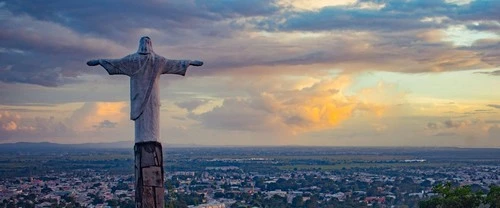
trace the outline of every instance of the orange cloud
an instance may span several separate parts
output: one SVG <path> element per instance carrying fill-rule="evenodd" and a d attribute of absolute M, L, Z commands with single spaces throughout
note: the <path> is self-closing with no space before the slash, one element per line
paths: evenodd
<path fill-rule="evenodd" d="M 356 3 L 356 0 L 338 0 L 334 1 L 328 0 L 316 0 L 312 1 L 308 0 L 281 0 L 277 3 L 286 6 L 291 6 L 296 9 L 301 10 L 318 10 L 325 7 L 332 6 L 340 6 L 351 5 Z"/>
<path fill-rule="evenodd" d="M 2 125 L 2 128 L 8 131 L 13 131 L 17 129 L 17 125 L 14 121 L 10 121 L 9 123 Z"/>
<path fill-rule="evenodd" d="M 238 88 L 247 89 L 249 97 L 235 99 L 231 98 L 225 99 L 222 105 L 210 111 L 197 115 L 191 115 L 195 119 L 200 120 L 206 127 L 220 129 L 256 131 L 270 131 L 297 134 L 314 131 L 318 131 L 335 128 L 345 121 L 353 117 L 355 112 L 361 112 L 371 113 L 378 116 L 383 116 L 385 110 L 402 99 L 405 94 L 395 90 L 396 86 L 381 83 L 376 87 L 362 90 L 358 93 L 353 95 L 344 94 L 351 84 L 352 80 L 351 75 L 341 75 L 335 78 L 329 79 L 268 78 L 257 81 L 245 81 L 237 82 Z"/>
<path fill-rule="evenodd" d="M 18 124 L 17 124 L 20 120 L 21 119 L 20 115 L 4 111 L 5 112 L 0 112 L 0 126 L 3 131 L 14 131 L 18 129 Z"/>
<path fill-rule="evenodd" d="M 4 140 L 15 139 L 17 142 L 19 138 L 20 139 L 38 138 L 43 137 L 50 136 L 50 138 L 56 138 L 63 135 L 68 135 L 71 131 L 66 124 L 55 120 L 54 117 L 45 118 L 39 117 L 24 117 L 16 113 L 5 111 L 0 113 L 0 140 Z"/>
<path fill-rule="evenodd" d="M 432 29 L 434 30 L 428 30 L 417 34 L 416 36 L 421 39 L 427 42 L 434 43 L 441 42 L 445 34 L 444 33 L 442 30 Z"/>
<path fill-rule="evenodd" d="M 126 102 L 99 102 L 95 103 L 86 103 L 80 108 L 76 110 L 68 120 L 71 125 L 75 130 L 80 131 L 94 131 L 96 125 L 106 120 L 112 122 L 122 122 L 127 120 L 127 113 L 124 109 L 128 106 Z"/>
<path fill-rule="evenodd" d="M 128 123 L 128 113 L 126 107 L 128 106 L 126 102 L 98 102 L 96 103 L 86 103 L 74 111 L 71 116 L 67 117 L 64 116 L 60 117 L 56 116 L 40 117 L 29 113 L 21 115 L 8 111 L 0 112 L 0 140 L 29 141 L 34 139 L 38 140 L 53 141 L 53 140 L 68 139 L 63 142 L 74 141 L 74 138 L 84 137 L 87 141 L 90 139 L 100 138 L 106 135 L 101 131 L 106 131 L 113 132 L 113 135 L 122 135 L 114 129 Z M 100 135 L 95 135 L 96 132 L 101 132 Z"/>

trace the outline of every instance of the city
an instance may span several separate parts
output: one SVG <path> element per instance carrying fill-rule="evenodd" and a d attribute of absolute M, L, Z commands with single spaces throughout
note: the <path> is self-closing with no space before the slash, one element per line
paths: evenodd
<path fill-rule="evenodd" d="M 165 194 L 167 206 L 176 207 L 370 207 L 418 207 L 419 201 L 431 198 L 437 194 L 433 192 L 433 186 L 449 182 L 457 186 L 470 186 L 472 190 L 487 192 L 491 187 L 500 185 L 500 149 L 428 148 L 385 148 L 295 147 L 201 147 L 199 148 L 169 148 L 165 153 L 166 180 L 165 185 Z M 78 149 L 70 151 L 41 151 L 26 155 L 2 154 L 2 181 L 0 187 L 0 207 L 134 207 L 134 177 L 132 172 L 133 162 L 131 152 L 125 149 L 97 150 Z M 17 160 L 25 160 L 24 167 L 9 167 L 13 164 L 19 164 Z M 25 175 L 15 177 L 10 174 Z"/>

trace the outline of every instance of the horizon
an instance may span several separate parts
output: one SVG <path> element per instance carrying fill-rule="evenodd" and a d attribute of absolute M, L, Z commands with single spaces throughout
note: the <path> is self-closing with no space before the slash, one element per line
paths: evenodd
<path fill-rule="evenodd" d="M 336 148 L 395 148 L 393 149 L 402 148 L 424 148 L 435 149 L 444 148 L 467 149 L 500 149 L 500 147 L 479 147 L 475 146 L 471 147 L 463 146 L 362 146 L 358 145 L 354 146 L 336 146 L 314 145 L 293 145 L 295 144 L 287 145 L 233 145 L 212 145 L 184 143 L 163 143 L 164 147 L 162 148 L 199 148 L 208 147 L 206 148 L 215 147 L 228 147 L 226 148 L 235 147 L 242 147 L 247 148 L 256 147 L 254 148 L 263 147 L 313 147 Z M 0 145 L 21 144 L 45 144 L 68 145 L 81 145 L 104 144 L 127 143 L 133 143 L 133 141 L 123 141 L 107 142 L 85 143 L 62 143 L 43 141 L 38 142 L 20 142 L 0 143 Z M 116 149 L 123 149 L 129 147 L 119 147 Z M 113 147 L 106 147 L 103 149 L 108 149 Z M 189 145 L 195 145 L 190 147 Z"/>
<path fill-rule="evenodd" d="M 349 0 L 333 1 L 280 0 L 230 1 L 187 1 L 183 0 L 138 2 L 80 2 L 66 1 L 49 4 L 41 2 L 0 0 L 0 84 L 0 143 L 29 142 L 80 143 L 102 143 L 134 140 L 134 125 L 130 118 L 129 77 L 109 76 L 101 67 L 86 67 L 86 61 L 97 58 L 120 58 L 137 51 L 139 37 L 150 36 L 155 53 L 170 59 L 204 60 L 202 67 L 189 67 L 186 76 L 163 75 L 159 82 L 161 106 L 160 142 L 167 144 L 184 144 L 238 146 L 295 146 L 442 147 L 500 148 L 500 93 L 498 89 L 500 76 L 500 23 L 498 16 L 500 1 L 474 0 L 399 1 L 395 0 L 379 1 Z"/>

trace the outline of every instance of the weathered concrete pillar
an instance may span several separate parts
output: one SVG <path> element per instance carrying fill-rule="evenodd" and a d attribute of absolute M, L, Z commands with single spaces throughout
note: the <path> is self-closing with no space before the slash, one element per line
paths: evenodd
<path fill-rule="evenodd" d="M 135 196 L 136 208 L 165 208 L 164 197 L 164 173 L 163 164 L 162 145 L 158 142 L 153 141 L 151 142 L 144 142 L 136 143 L 134 147 L 135 159 Z"/>

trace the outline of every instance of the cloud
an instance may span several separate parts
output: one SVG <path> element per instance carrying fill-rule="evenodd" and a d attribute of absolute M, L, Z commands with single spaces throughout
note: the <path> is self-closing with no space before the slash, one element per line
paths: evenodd
<path fill-rule="evenodd" d="M 497 143 L 498 142 L 500 141 L 498 141 L 500 138 L 500 125 L 494 125 L 496 126 L 491 126 L 488 130 L 489 136 L 491 139 L 495 139 Z"/>
<path fill-rule="evenodd" d="M 181 108 L 188 110 L 190 112 L 191 112 L 200 106 L 205 104 L 210 101 L 209 100 L 203 99 L 198 99 L 194 100 L 186 101 L 178 102 L 177 102 L 174 104 Z"/>
<path fill-rule="evenodd" d="M 89 68 L 84 64 L 90 58 L 118 58 L 136 51 L 138 38 L 144 35 L 152 37 L 156 53 L 169 58 L 180 59 L 199 59 L 205 61 L 204 67 L 190 68 L 184 85 L 174 81 L 162 95 L 169 111 L 169 118 L 187 130 L 179 138 L 188 138 L 192 129 L 203 128 L 202 136 L 220 129 L 236 131 L 220 133 L 236 135 L 257 132 L 284 132 L 304 135 L 308 133 L 333 129 L 338 132 L 351 122 L 363 120 L 364 124 L 350 130 L 355 131 L 360 128 L 374 129 L 370 134 L 382 135 L 392 132 L 388 137 L 406 136 L 409 127 L 401 125 L 401 132 L 393 132 L 395 124 L 381 123 L 380 118 L 413 114 L 438 116 L 451 109 L 464 118 L 443 117 L 419 120 L 418 124 L 407 122 L 431 138 L 440 132 L 453 132 L 449 139 L 458 138 L 464 135 L 483 135 L 493 123 L 487 123 L 495 118 L 490 114 L 462 114 L 479 108 L 464 109 L 460 106 L 441 106 L 432 102 L 420 105 L 403 103 L 406 92 L 401 91 L 398 86 L 385 83 L 360 90 L 371 78 L 361 79 L 354 93 L 350 79 L 360 73 L 371 72 L 431 73 L 464 70 L 476 70 L 480 73 L 496 75 L 500 63 L 498 19 L 498 1 L 473 1 L 467 2 L 398 0 L 370 1 L 239 0 L 179 0 L 138 2 L 129 0 L 119 2 L 90 0 L 86 1 L 61 1 L 49 4 L 33 1 L 8 1 L 0 4 L 0 105 L 23 106 L 45 104 L 82 103 L 72 109 L 73 113 L 57 114 L 62 110 L 22 112 L 23 107 L 7 111 L 11 114 L 19 113 L 20 119 L 13 118 L 1 122 L 2 131 L 18 137 L 29 135 L 28 128 L 47 129 L 67 128 L 67 134 L 77 137 L 97 138 L 96 131 L 100 127 L 101 135 L 117 137 L 119 131 L 131 131 L 123 126 L 129 123 L 126 108 L 128 100 L 119 104 L 113 102 L 128 99 L 128 77 L 110 77 L 100 68 Z M 418 102 L 424 102 L 420 92 L 442 95 L 445 91 L 432 92 L 429 86 L 411 82 L 401 84 L 419 92 L 412 96 Z M 165 84 L 180 77 L 166 77 L 161 81 L 163 89 Z M 397 81 L 398 73 L 387 73 L 388 79 Z M 55 134 L 48 130 L 39 137 L 48 138 Z M 474 122 L 472 116 L 479 116 L 487 122 Z M 340 73 L 344 78 L 328 78 Z M 121 109 L 116 111 L 102 111 L 109 108 Z M 466 95 L 450 93 L 449 97 Z M 457 44 L 461 38 L 466 44 Z M 369 135 L 367 130 L 358 134 Z"/>
<path fill-rule="evenodd" d="M 448 137 L 456 139 L 464 139 L 465 142 L 474 142 L 467 145 L 475 145 L 479 146 L 484 145 L 499 145 L 498 141 L 491 141 L 486 138 L 491 138 L 492 134 L 496 134 L 497 129 L 498 125 L 494 122 L 489 121 L 478 118 L 473 118 L 469 119 L 448 119 L 443 121 L 437 122 L 429 122 L 426 129 L 430 135 L 437 136 Z"/>
<path fill-rule="evenodd" d="M 500 34 L 500 23 L 497 21 L 478 21 L 467 25 L 467 28 L 471 30 L 484 31 L 490 31 L 495 33 Z"/>
<path fill-rule="evenodd" d="M 364 1 L 341 3 L 337 5 L 325 5 L 310 9 L 284 13 L 284 17 L 264 20 L 263 26 L 271 30 L 288 30 L 317 31 L 340 30 L 360 30 L 383 31 L 408 31 L 425 28 L 431 29 L 442 28 L 450 24 L 466 23 L 470 21 L 482 18 L 485 20 L 494 19 L 494 13 L 479 14 L 482 7 L 498 7 L 497 3 L 490 3 L 479 1 L 474 2 L 471 6 L 467 5 L 462 5 L 450 4 L 444 1 L 423 1 L 417 0 L 403 1 L 390 0 L 388 1 Z M 309 1 L 308 5 L 313 5 Z M 440 20 L 438 21 L 428 21 L 430 20 Z"/>
<path fill-rule="evenodd" d="M 278 8 L 274 0 L 207 0 L 199 0 L 195 2 L 197 6 L 203 8 L 207 8 L 211 12 L 215 14 L 219 14 L 223 16 L 232 18 L 240 16 L 244 16 L 248 17 L 255 16 L 264 16 L 271 15 L 278 11 Z"/>
<path fill-rule="evenodd" d="M 99 124 L 92 126 L 98 129 L 109 128 L 116 128 L 116 127 L 118 123 L 116 122 L 112 122 L 108 120 L 104 120 L 98 123 Z"/>
<path fill-rule="evenodd" d="M 17 124 L 19 122 L 20 118 L 20 116 L 16 114 L 12 114 L 8 112 L 0 112 L 0 126 L 3 131 L 13 131 L 17 130 L 18 127 Z"/>
<path fill-rule="evenodd" d="M 454 16 L 456 19 L 464 21 L 485 21 L 487 20 L 498 21 L 498 12 L 497 12 L 500 8 L 500 2 L 496 1 L 482 0 L 472 1 L 469 5 L 463 7 L 459 7 L 456 14 Z"/>
<path fill-rule="evenodd" d="M 361 30 L 394 31 L 403 31 L 427 28 L 441 28 L 447 25 L 442 23 L 451 23 L 455 24 L 489 20 L 494 21 L 498 21 L 498 15 L 496 12 L 500 7 L 499 3 L 495 1 L 474 1 L 467 5 L 450 4 L 444 1 L 426 1 L 416 0 L 404 1 L 389 0 L 379 4 L 368 1 L 351 2 L 347 4 L 332 5 L 328 6 L 325 5 L 316 7 L 316 9 L 296 12 L 285 13 L 286 18 L 279 18 L 275 20 L 269 20 L 264 24 L 268 28 L 282 30 L 297 30 L 314 31 L 337 30 Z M 447 17 L 447 21 L 422 21 L 434 17 Z M 369 2 L 372 6 L 366 6 Z"/>
<path fill-rule="evenodd" d="M 0 59 L 0 66 L 2 75 L 0 81 L 7 82 L 14 82 L 34 84 L 53 87 L 67 83 L 73 83 L 79 81 L 77 77 L 82 71 L 84 60 L 95 55 L 103 55 L 118 54 L 125 49 L 112 41 L 84 35 L 67 28 L 56 23 L 38 20 L 26 15 L 17 16 L 3 8 L 0 8 L 1 20 L 0 26 L 3 28 L 0 32 L 0 46 L 5 48 L 8 51 L 20 51 L 23 53 L 4 53 Z M 23 28 L 18 26 L 23 24 Z"/>
<path fill-rule="evenodd" d="M 382 116 L 385 110 L 400 100 L 399 98 L 387 99 L 383 102 L 374 98 L 381 97 L 390 98 L 385 95 L 389 87 L 382 84 L 373 89 L 365 89 L 355 95 L 345 95 L 344 90 L 352 83 L 349 76 L 342 75 L 334 79 L 312 80 L 305 82 L 298 82 L 294 80 L 282 80 L 278 82 L 272 79 L 254 83 L 243 84 L 248 91 L 249 96 L 240 98 L 226 98 L 221 106 L 216 107 L 212 110 L 198 115 L 191 115 L 191 118 L 200 121 L 206 128 L 246 131 L 263 131 L 296 134 L 335 128 L 345 121 L 353 117 L 355 113 L 368 115 Z M 252 86 L 260 86 L 256 89 Z M 367 95 L 373 93 L 373 97 Z"/>
<path fill-rule="evenodd" d="M 312 1 L 304 0 L 282 0 L 278 3 L 284 7 L 290 8 L 290 7 L 296 10 L 318 10 L 325 7 L 339 6 L 343 6 L 352 5 L 356 3 L 356 0 L 335 0 L 337 1 L 321 0 Z"/>
<path fill-rule="evenodd" d="M 444 137 L 448 137 L 455 136 L 458 134 L 451 132 L 440 132 L 436 134 L 433 136 Z"/>
<path fill-rule="evenodd" d="M 108 128 L 112 127 L 116 127 L 117 123 L 121 121 L 127 121 L 128 116 L 128 112 L 126 112 L 126 108 L 128 105 L 124 102 L 91 102 L 85 103 L 82 107 L 74 111 L 68 119 L 68 123 L 77 131 L 93 131 L 97 128 L 102 127 Z M 111 123 L 110 120 L 116 121 Z"/>
<path fill-rule="evenodd" d="M 485 74 L 495 76 L 500 76 L 500 70 L 495 70 L 497 71 L 485 72 L 476 72 L 474 73 L 481 74 Z"/>
<path fill-rule="evenodd" d="M 417 34 L 417 37 L 420 38 L 425 41 L 432 43 L 436 43 L 441 42 L 444 37 L 445 34 L 444 33 L 442 30 L 438 30 L 434 29 L 435 30 L 428 30 Z"/>
<path fill-rule="evenodd" d="M 500 109 L 500 105 L 496 104 L 490 104 L 486 106 L 490 107 Z"/>
<path fill-rule="evenodd" d="M 187 29 L 189 24 L 199 24 L 199 19 L 217 19 L 222 18 L 218 15 L 214 14 L 199 6 L 196 2 L 191 0 L 153 1 L 148 1 L 147 3 L 128 0 L 118 2 L 104 2 L 93 0 L 82 2 L 71 2 L 61 1 L 56 4 L 40 4 L 36 2 L 9 2 L 4 6 L 16 14 L 28 14 L 34 18 L 57 23 L 67 27 L 70 27 L 79 32 L 86 31 L 101 35 L 107 37 L 111 35 L 117 37 L 121 40 L 127 37 L 127 32 L 132 32 L 136 29 L 141 28 L 150 28 L 154 29 L 177 28 L 182 27 Z M 67 8 L 74 8 L 71 12 L 66 11 Z M 128 11 L 126 14 L 120 11 Z"/>
<path fill-rule="evenodd" d="M 465 127 L 474 123 L 468 120 L 463 120 L 459 121 L 453 120 L 447 120 L 443 122 L 443 123 L 446 128 L 458 128 Z"/>
<path fill-rule="evenodd" d="M 480 39 L 470 47 L 457 47 L 443 39 L 443 31 L 452 26 L 462 26 L 480 24 L 494 25 L 498 22 L 490 8 L 498 8 L 498 3 L 475 1 L 465 5 L 450 4 L 443 1 L 386 1 L 377 3 L 366 1 L 336 1 L 333 6 L 331 1 L 316 1 L 312 3 L 300 0 L 264 1 L 236 1 L 232 0 L 214 1 L 183 0 L 163 1 L 151 1 L 145 4 L 132 1 L 114 2 L 103 2 L 91 0 L 82 2 L 61 1 L 56 4 L 42 4 L 38 2 L 22 1 L 7 2 L 0 9 L 1 16 L 0 47 L 0 81 L 7 83 L 26 83 L 52 87 L 86 81 L 81 75 L 103 72 L 98 70 L 90 70 L 84 63 L 91 58 L 118 58 L 135 51 L 138 38 L 143 35 L 152 36 L 158 54 L 173 58 L 199 58 L 205 61 L 205 70 L 191 74 L 195 76 L 256 74 L 263 72 L 277 74 L 319 73 L 334 69 L 350 72 L 371 70 L 403 72 L 407 73 L 432 72 L 494 68 L 500 65 L 497 42 L 494 38 L 489 42 Z"/>
<path fill-rule="evenodd" d="M 430 122 L 427 124 L 427 128 L 430 129 L 438 129 L 438 124 L 434 122 Z"/>
<path fill-rule="evenodd" d="M 4 112 L 0 112 L 0 140 L 23 139 L 31 139 L 48 136 L 53 138 L 62 137 L 70 135 L 74 133 L 69 126 L 62 122 L 57 120 L 53 117 L 43 117 L 25 118 L 20 115 L 16 113 L 12 113 L 7 111 L 2 111 Z"/>
<path fill-rule="evenodd" d="M 114 130 L 119 126 L 119 122 L 125 123 L 128 119 L 128 112 L 125 112 L 126 103 L 118 102 L 112 102 L 110 103 L 86 103 L 72 112 L 70 116 L 66 117 L 61 116 L 54 112 L 50 112 L 54 116 L 29 116 L 29 114 L 22 116 L 20 112 L 0 111 L 0 140 L 22 141 L 42 140 L 46 141 L 66 139 L 76 139 L 80 138 L 89 139 L 88 137 L 95 137 L 94 133 L 103 129 Z"/>

